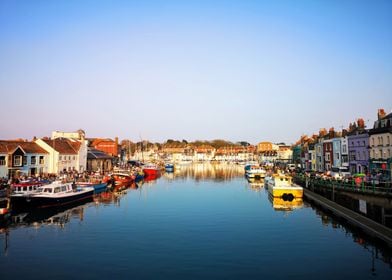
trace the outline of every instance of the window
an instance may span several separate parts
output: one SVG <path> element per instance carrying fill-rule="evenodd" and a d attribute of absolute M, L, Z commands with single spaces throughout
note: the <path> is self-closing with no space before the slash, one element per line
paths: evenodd
<path fill-rule="evenodd" d="M 365 148 L 366 144 L 365 146 L 365 141 L 362 141 L 362 146 L 364 146 Z"/>
<path fill-rule="evenodd" d="M 342 153 L 347 153 L 347 146 L 345 145 L 343 145 L 342 149 Z"/>
<path fill-rule="evenodd" d="M 383 158 L 382 148 L 381 150 L 380 148 L 379 153 L 379 158 Z"/>
<path fill-rule="evenodd" d="M 39 164 L 44 164 L 44 156 L 40 156 L 39 159 Z"/>
<path fill-rule="evenodd" d="M 23 165 L 27 165 L 27 156 L 23 156 Z"/>
<path fill-rule="evenodd" d="M 375 141 L 373 136 L 371 140 L 372 140 L 372 146 L 374 146 L 376 144 L 374 143 Z"/>
<path fill-rule="evenodd" d="M 77 159 L 76 158 L 76 156 L 73 156 L 73 160 Z"/>
<path fill-rule="evenodd" d="M 389 147 L 390 143 L 390 136 L 388 134 L 387 139 L 387 144 Z"/>
<path fill-rule="evenodd" d="M 59 160 L 62 160 L 62 156 L 60 154 L 59 156 Z"/>
<path fill-rule="evenodd" d="M 31 156 L 31 165 L 35 165 L 36 163 L 36 156 Z"/>
<path fill-rule="evenodd" d="M 380 136 L 380 145 L 383 145 L 383 138 L 384 137 Z"/>
<path fill-rule="evenodd" d="M 6 164 L 5 161 L 5 156 L 0 156 L 0 165 L 5 165 Z"/>
<path fill-rule="evenodd" d="M 14 166 L 22 166 L 22 156 L 18 155 L 15 155 L 14 158 Z"/>

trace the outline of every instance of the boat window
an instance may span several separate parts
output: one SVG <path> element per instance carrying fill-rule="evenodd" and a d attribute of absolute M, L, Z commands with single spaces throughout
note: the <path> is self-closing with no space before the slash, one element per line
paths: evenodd
<path fill-rule="evenodd" d="M 56 187 L 54 190 L 54 193 L 56 193 L 60 192 L 60 187 Z"/>
<path fill-rule="evenodd" d="M 61 186 L 61 191 L 64 191 L 62 192 L 66 191 L 66 186 Z"/>

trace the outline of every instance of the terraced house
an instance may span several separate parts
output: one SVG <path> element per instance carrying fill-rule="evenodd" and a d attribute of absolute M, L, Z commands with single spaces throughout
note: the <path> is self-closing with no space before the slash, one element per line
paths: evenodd
<path fill-rule="evenodd" d="M 21 140 L 2 140 L 0 143 L 0 177 L 11 178 L 22 175 L 31 176 L 40 175 L 48 173 L 48 152 L 42 148 L 34 142 Z"/>
<path fill-rule="evenodd" d="M 391 144 L 392 138 L 392 113 L 386 115 L 384 109 L 378 109 L 378 119 L 374 123 L 373 128 L 369 130 L 369 139 L 370 159 L 369 164 L 371 173 L 380 175 L 384 180 L 391 180 L 392 162 L 392 148 Z"/>

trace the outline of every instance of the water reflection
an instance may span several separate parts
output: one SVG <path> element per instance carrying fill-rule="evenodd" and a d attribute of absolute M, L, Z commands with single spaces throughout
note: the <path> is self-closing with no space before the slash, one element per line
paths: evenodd
<path fill-rule="evenodd" d="M 244 177 L 244 166 L 239 164 L 229 163 L 192 163 L 190 164 L 180 164 L 176 165 L 174 173 L 171 173 L 173 177 L 171 178 L 191 178 L 197 181 L 203 180 L 222 181 L 228 181 L 240 177 Z"/>
<path fill-rule="evenodd" d="M 120 279 L 135 275 L 139 278 L 155 278 L 162 273 L 162 266 L 168 267 L 166 278 L 191 276 L 204 279 L 228 278 L 233 275 L 238 279 L 274 278 L 276 269 L 281 267 L 282 259 L 296 259 L 295 266 L 290 266 L 290 262 L 285 263 L 281 279 L 291 271 L 298 271 L 297 275 L 311 275 L 303 278 L 314 278 L 319 271 L 342 268 L 338 265 L 358 246 L 364 249 L 355 251 L 360 257 L 355 260 L 355 265 L 369 262 L 369 270 L 374 275 L 385 275 L 385 263 L 391 265 L 391 255 L 389 249 L 364 235 L 358 230 L 347 225 L 313 205 L 298 199 L 291 201 L 269 197 L 262 180 L 245 180 L 242 165 L 218 164 L 192 164 L 174 173 L 164 173 L 161 178 L 141 181 L 126 188 L 102 193 L 94 197 L 92 202 L 49 214 L 45 217 L 21 216 L 19 222 L 14 221 L 11 227 L 0 230 L 0 240 L 5 252 L 8 248 L 9 255 L 0 260 L 0 268 L 7 268 L 8 276 L 13 273 L 15 259 L 23 257 L 23 251 L 38 255 L 39 259 L 51 260 L 51 253 L 65 264 L 56 268 L 63 274 L 71 267 L 84 262 L 86 257 L 98 256 L 91 263 L 97 262 L 94 276 L 110 277 L 102 267 L 120 267 L 124 274 L 118 274 Z M 67 245 L 52 250 L 48 240 L 55 244 L 59 240 L 53 233 L 42 228 L 36 233 L 42 237 L 33 242 L 26 242 L 23 228 L 15 229 L 21 226 L 32 227 L 35 223 L 65 227 L 71 230 L 61 230 L 61 236 L 75 240 L 75 244 L 83 244 L 85 250 L 68 250 Z M 74 220 L 83 222 L 83 230 L 75 230 L 78 225 Z M 361 278 L 361 272 L 354 271 L 353 278 Z M 36 266 L 30 262 L 25 270 Z M 103 261 L 100 256 L 104 250 L 106 257 Z M 291 244 L 289 257 L 286 244 Z M 234 274 L 243 268 L 244 274 Z M 286 219 L 281 223 L 282 211 Z M 8 246 L 8 235 L 13 243 Z M 320 259 L 314 258 L 320 251 Z M 180 178 L 195 178 L 184 181 Z M 95 212 L 94 207 L 103 209 Z M 222 187 L 217 188 L 217 180 Z M 340 252 L 346 252 L 343 258 Z M 265 264 L 266 270 L 259 264 Z M 183 274 L 177 274 L 182 269 Z"/>
<path fill-rule="evenodd" d="M 323 226 L 331 227 L 335 230 L 339 230 L 343 232 L 348 237 L 352 239 L 354 243 L 360 246 L 368 252 L 370 258 L 369 265 L 369 270 L 375 275 L 376 273 L 375 260 L 380 260 L 385 263 L 389 264 L 392 269 L 392 250 L 385 245 L 382 241 L 372 238 L 350 224 L 344 221 L 334 217 L 320 209 L 311 203 L 310 206 L 315 212 Z"/>
<path fill-rule="evenodd" d="M 270 195 L 269 194 L 268 198 L 272 205 L 274 210 L 279 211 L 292 211 L 295 209 L 302 208 L 304 205 L 302 198 L 295 198 L 292 200 L 284 200 L 283 198 L 279 197 L 273 197 Z"/>

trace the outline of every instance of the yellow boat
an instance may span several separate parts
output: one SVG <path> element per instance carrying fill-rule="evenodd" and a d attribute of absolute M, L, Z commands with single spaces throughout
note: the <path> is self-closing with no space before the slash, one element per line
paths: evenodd
<path fill-rule="evenodd" d="M 292 183 L 292 177 L 285 174 L 279 173 L 277 174 L 273 174 L 270 179 L 268 177 L 267 184 L 268 190 L 271 196 L 274 197 L 281 197 L 285 200 L 292 200 L 295 198 L 302 198 L 303 196 L 303 188 L 297 185 Z"/>

